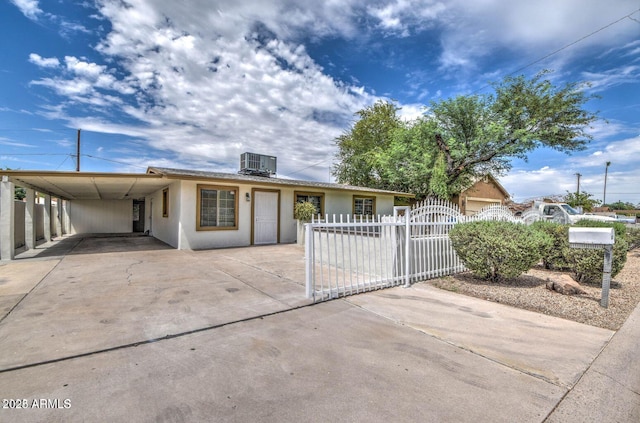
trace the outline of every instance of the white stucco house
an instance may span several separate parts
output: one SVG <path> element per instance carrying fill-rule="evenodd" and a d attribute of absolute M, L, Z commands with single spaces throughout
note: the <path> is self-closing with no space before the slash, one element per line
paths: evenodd
<path fill-rule="evenodd" d="M 45 227 L 59 228 L 58 234 L 89 234 L 145 232 L 178 249 L 205 249 L 296 242 L 297 231 L 293 211 L 295 202 L 311 201 L 320 214 L 380 215 L 393 214 L 394 197 L 413 197 L 412 194 L 330 183 L 294 180 L 271 177 L 154 167 L 149 167 L 146 173 L 132 174 L 44 171 L 1 171 L 0 235 L 1 241 L 0 259 L 12 259 L 14 255 L 15 214 L 12 210 L 14 187 L 19 186 L 27 189 L 25 212 L 25 248 L 35 248 L 35 216 L 33 204 L 36 192 L 45 197 Z M 51 197 L 57 198 L 57 210 L 52 216 Z"/>

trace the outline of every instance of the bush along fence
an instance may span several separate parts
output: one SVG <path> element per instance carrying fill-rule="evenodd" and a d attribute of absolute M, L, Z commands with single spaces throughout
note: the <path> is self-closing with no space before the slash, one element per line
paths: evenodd
<path fill-rule="evenodd" d="M 305 225 L 306 293 L 309 298 L 319 301 L 400 285 L 408 286 L 415 282 L 471 270 L 476 276 L 494 281 L 516 277 L 542 260 L 546 268 L 571 272 L 577 281 L 596 281 L 602 273 L 603 254 L 591 251 L 569 249 L 567 225 L 544 221 L 536 211 L 528 211 L 517 217 L 506 206 L 496 205 L 487 206 L 473 216 L 463 216 L 455 204 L 437 199 L 427 199 L 411 207 L 395 207 L 393 216 L 326 216 L 322 219 L 314 219 Z M 613 277 L 622 269 L 628 248 L 623 224 L 581 221 L 578 225 L 614 226 L 616 230 L 616 243 L 614 248 Z"/>

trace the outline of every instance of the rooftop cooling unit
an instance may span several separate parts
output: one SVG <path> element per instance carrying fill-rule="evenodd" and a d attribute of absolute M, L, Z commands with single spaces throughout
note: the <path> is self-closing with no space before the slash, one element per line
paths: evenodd
<path fill-rule="evenodd" d="M 246 152 L 246 153 L 241 154 L 239 174 L 269 177 L 276 174 L 277 166 L 277 157 Z"/>

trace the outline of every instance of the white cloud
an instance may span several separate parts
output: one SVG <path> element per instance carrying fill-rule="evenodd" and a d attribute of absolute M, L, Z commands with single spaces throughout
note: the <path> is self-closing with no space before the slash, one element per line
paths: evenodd
<path fill-rule="evenodd" d="M 637 2 L 633 0 L 616 0 L 615 5 L 597 0 L 567 0 L 560 2 L 553 0 L 541 0 L 533 2 L 521 2 L 497 0 L 486 0 L 470 2 L 465 0 L 454 0 L 447 3 L 447 11 L 442 13 L 441 23 L 446 27 L 442 39 L 443 52 L 440 60 L 444 67 L 474 68 L 477 61 L 489 54 L 504 49 L 521 53 L 523 65 L 570 44 L 615 21 L 637 8 Z M 593 46 L 619 46 L 621 42 L 631 41 L 637 39 L 637 23 L 623 21 L 585 39 L 558 55 L 551 57 L 556 61 L 562 61 L 579 51 L 586 51 Z M 540 66 L 550 65 L 548 61 Z"/>
<path fill-rule="evenodd" d="M 406 121 L 411 121 L 419 118 L 423 116 L 425 112 L 425 108 L 423 104 L 403 104 L 400 109 L 398 113 L 401 118 Z"/>
<path fill-rule="evenodd" d="M 500 182 L 512 196 L 513 200 L 517 202 L 523 202 L 530 199 L 557 196 L 563 196 L 568 192 L 574 192 L 577 188 L 577 174 L 579 169 L 580 176 L 580 190 L 592 194 L 595 199 L 602 200 L 604 195 L 605 161 L 599 159 L 597 167 L 589 167 L 571 166 L 560 168 L 552 168 L 547 166 L 534 170 L 514 169 L 505 176 L 500 178 Z M 637 182 L 637 171 L 634 167 L 625 169 L 613 161 L 607 176 L 607 191 L 606 202 L 626 201 L 636 204 L 640 203 L 640 193 Z"/>
<path fill-rule="evenodd" d="M 529 170 L 515 169 L 499 179 L 500 182 L 512 196 L 515 201 L 523 201 L 530 198 L 560 195 L 576 186 L 571 181 L 571 170 L 550 168 L 548 165 L 536 170 Z"/>
<path fill-rule="evenodd" d="M 412 32 L 421 31 L 427 28 L 432 27 L 437 23 L 440 16 L 447 8 L 442 2 L 431 0 L 396 0 L 374 5 L 367 8 L 368 13 L 372 16 L 378 19 L 380 27 L 384 30 L 396 35 L 403 37 L 409 36 Z"/>
<path fill-rule="evenodd" d="M 583 72 L 582 76 L 584 80 L 590 83 L 590 90 L 596 92 L 602 91 L 621 84 L 630 83 L 636 83 L 640 78 L 640 66 L 628 65 L 602 72 L 597 73 L 591 72 Z"/>
<path fill-rule="evenodd" d="M 107 66 L 101 66 L 94 63 L 90 63 L 77 59 L 76 57 L 66 56 L 65 59 L 65 63 L 68 70 L 74 73 L 79 76 L 84 77 L 91 79 L 97 79 L 105 70 Z"/>
<path fill-rule="evenodd" d="M 640 153 L 640 136 L 607 143 L 604 149 L 600 149 L 586 156 L 570 157 L 567 162 L 578 168 L 603 167 L 605 162 L 609 161 L 618 165 L 625 165 L 636 164 Z"/>
<path fill-rule="evenodd" d="M 60 65 L 60 61 L 55 57 L 51 58 L 45 58 L 35 53 L 31 53 L 29 56 L 29 61 L 34 64 L 41 67 L 48 68 L 55 68 Z"/>
<path fill-rule="evenodd" d="M 524 62 L 576 39 L 614 19 L 635 0 L 620 0 L 614 8 L 595 0 L 545 0 L 529 3 L 489 0 L 478 1 L 392 0 L 365 6 L 358 0 L 312 2 L 289 0 L 242 1 L 234 0 L 187 0 L 179 2 L 167 0 L 99 0 L 99 18 L 109 22 L 110 31 L 95 46 L 102 59 L 66 56 L 58 74 L 31 83 L 47 87 L 64 98 L 60 104 L 47 110 L 48 116 L 65 119 L 74 127 L 144 139 L 150 148 L 148 157 L 136 157 L 136 162 L 154 158 L 153 151 L 164 151 L 172 163 L 206 163 L 227 164 L 233 172 L 240 152 L 251 151 L 279 156 L 280 173 L 285 174 L 332 155 L 335 150 L 334 140 L 353 119 L 353 113 L 378 99 L 357 82 L 347 83 L 332 79 L 310 56 L 302 43 L 323 37 L 338 37 L 359 41 L 379 30 L 389 36 L 401 36 L 435 28 L 444 31 L 440 61 L 444 67 L 471 69 L 487 54 L 501 48 L 522 52 Z M 621 25 L 579 44 L 582 49 L 593 43 L 627 42 L 631 28 Z M 404 117 L 415 117 L 423 112 L 419 104 L 400 105 Z M 311 168 L 298 176 L 326 180 L 326 169 Z M 39 66 L 60 66 L 60 61 L 35 55 L 31 60 Z M 418 84 L 409 87 L 418 95 L 429 91 Z M 592 75 L 604 85 L 609 75 Z M 78 111 L 75 105 L 89 106 Z"/>
<path fill-rule="evenodd" d="M 43 12 L 39 7 L 39 3 L 38 0 L 10 0 L 15 6 L 19 8 L 22 13 L 28 18 L 32 20 L 37 20 L 38 18 Z"/>
<path fill-rule="evenodd" d="M 44 78 L 31 83 L 49 88 L 68 100 L 49 114 L 72 121 L 74 127 L 110 133 L 117 133 L 146 139 L 150 147 L 176 156 L 175 162 L 197 163 L 205 161 L 230 164 L 229 171 L 236 171 L 239 154 L 248 151 L 278 155 L 282 174 L 306 166 L 310 158 L 333 156 L 334 140 L 351 120 L 354 112 L 376 100 L 361 87 L 347 84 L 332 79 L 310 58 L 304 46 L 286 39 L 284 35 L 301 31 L 300 25 L 314 24 L 320 33 L 353 34 L 348 18 L 350 4 L 345 3 L 345 11 L 333 3 L 311 6 L 310 12 L 293 6 L 291 14 L 276 13 L 287 6 L 273 1 L 270 5 L 223 2 L 214 7 L 208 2 L 192 1 L 187 5 L 174 2 L 149 2 L 138 0 L 125 7 L 121 2 L 104 1 L 100 10 L 111 23 L 112 31 L 98 44 L 98 50 L 105 55 L 105 65 L 72 56 L 64 57 L 65 72 L 58 77 Z M 131 118 L 141 121 L 143 125 L 124 125 L 109 121 L 108 115 L 114 113 L 114 107 Z M 94 118 L 83 118 L 71 107 L 79 103 L 90 105 Z M 329 171 L 310 167 L 301 177 L 326 179 Z M 113 92 L 132 94 L 128 100 L 109 95 Z M 102 109 L 102 119 L 95 114 Z"/>
<path fill-rule="evenodd" d="M 23 143 L 14 141 L 4 137 L 0 137 L 0 145 L 4 145 L 9 147 L 30 148 L 35 148 L 36 146 L 31 144 Z"/>

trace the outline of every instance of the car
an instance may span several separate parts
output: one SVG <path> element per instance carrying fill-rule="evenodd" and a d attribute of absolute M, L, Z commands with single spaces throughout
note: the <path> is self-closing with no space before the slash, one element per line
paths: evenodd
<path fill-rule="evenodd" d="M 620 215 L 617 214 L 615 217 L 616 219 L 616 221 L 623 223 L 628 223 L 635 224 L 636 222 L 636 218 L 632 216 Z"/>

